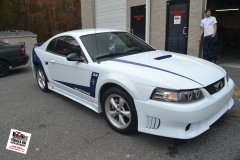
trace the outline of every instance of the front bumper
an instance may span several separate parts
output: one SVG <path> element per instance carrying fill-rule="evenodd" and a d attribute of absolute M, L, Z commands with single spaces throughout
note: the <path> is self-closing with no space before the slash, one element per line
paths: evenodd
<path fill-rule="evenodd" d="M 163 102 L 151 100 L 147 101 L 141 101 L 135 100 L 135 103 L 138 116 L 138 130 L 141 132 L 147 133 L 174 138 L 185 139 L 189 139 L 197 136 L 209 129 L 210 125 L 211 125 L 221 117 L 227 110 L 231 109 L 234 103 L 232 98 L 234 89 L 234 83 L 230 78 L 224 88 L 220 91 L 212 95 L 208 94 L 208 93 L 204 88 L 202 91 L 204 95 L 204 99 L 200 100 L 200 101 L 187 104 L 182 104 Z"/>

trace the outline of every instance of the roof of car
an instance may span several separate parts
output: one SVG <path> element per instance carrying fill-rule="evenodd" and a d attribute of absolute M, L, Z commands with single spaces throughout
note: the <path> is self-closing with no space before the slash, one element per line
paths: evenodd
<path fill-rule="evenodd" d="M 62 33 L 60 34 L 68 34 L 76 36 L 81 36 L 91 34 L 97 33 L 112 32 L 118 32 L 122 30 L 112 29 L 101 29 L 97 28 L 95 29 L 84 29 L 69 31 Z"/>

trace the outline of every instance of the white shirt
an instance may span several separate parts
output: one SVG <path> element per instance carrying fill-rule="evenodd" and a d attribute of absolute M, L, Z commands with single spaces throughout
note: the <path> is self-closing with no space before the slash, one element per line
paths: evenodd
<path fill-rule="evenodd" d="M 217 22 L 216 18 L 212 16 L 208 17 L 205 17 L 205 18 L 201 20 L 201 25 L 199 26 L 203 27 L 204 31 L 204 37 L 214 34 L 214 26 Z"/>

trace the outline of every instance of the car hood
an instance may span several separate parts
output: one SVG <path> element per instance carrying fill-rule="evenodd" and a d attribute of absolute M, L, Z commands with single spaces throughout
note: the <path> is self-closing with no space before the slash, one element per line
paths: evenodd
<path fill-rule="evenodd" d="M 110 68 L 129 75 L 129 77 L 134 76 L 136 79 L 145 80 L 145 83 L 163 83 L 164 80 L 165 85 L 180 89 L 195 88 L 204 87 L 209 85 L 224 77 L 226 73 L 222 68 L 214 64 L 204 60 L 195 57 L 164 51 L 152 51 L 150 52 L 146 52 L 118 58 L 103 62 L 105 66 L 106 65 Z"/>

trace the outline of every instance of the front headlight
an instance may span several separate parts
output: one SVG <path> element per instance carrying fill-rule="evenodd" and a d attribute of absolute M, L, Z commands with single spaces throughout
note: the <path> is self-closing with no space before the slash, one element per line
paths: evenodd
<path fill-rule="evenodd" d="M 170 102 L 190 102 L 199 100 L 203 98 L 203 95 L 200 89 L 186 90 L 173 90 L 158 88 L 156 88 L 153 92 L 151 96 L 151 99 L 156 100 Z"/>

